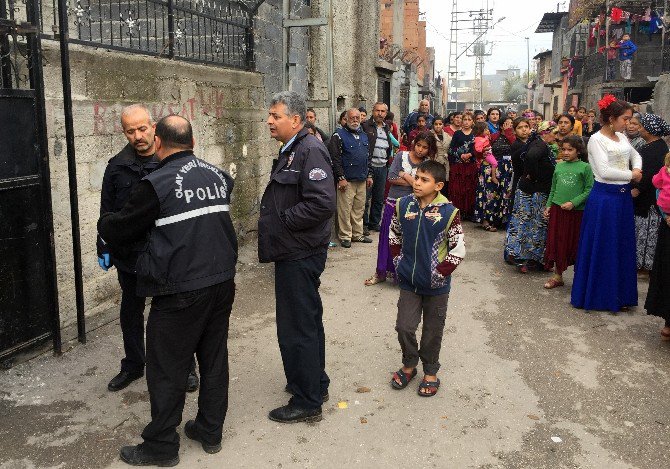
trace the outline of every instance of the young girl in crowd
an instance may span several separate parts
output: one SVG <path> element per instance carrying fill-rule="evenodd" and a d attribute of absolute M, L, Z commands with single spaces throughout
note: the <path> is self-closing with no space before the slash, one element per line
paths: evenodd
<path fill-rule="evenodd" d="M 642 176 L 642 161 L 640 156 L 630 144 L 623 132 L 632 115 L 632 107 L 627 103 L 607 94 L 598 103 L 601 113 L 602 129 L 590 138 L 588 144 L 588 154 L 595 181 L 584 211 L 571 298 L 572 305 L 580 309 L 618 311 L 625 307 L 636 306 L 638 302 L 634 213 L 630 182 L 640 182 Z"/>
<path fill-rule="evenodd" d="M 662 211 L 667 222 L 670 222 L 670 153 L 666 153 L 664 161 L 665 166 L 664 166 L 653 176 L 652 181 L 653 185 L 658 189 L 657 205 Z"/>
<path fill-rule="evenodd" d="M 390 279 L 395 280 L 395 270 L 389 244 L 389 229 L 395 209 L 397 199 L 413 193 L 413 183 L 416 172 L 416 168 L 419 164 L 427 159 L 433 159 L 437 152 L 436 137 L 428 131 L 417 135 L 412 143 L 413 149 L 409 151 L 402 151 L 397 153 L 389 169 L 388 178 L 391 185 L 385 203 L 380 228 L 377 263 L 375 274 L 364 282 L 367 287 Z"/>
<path fill-rule="evenodd" d="M 551 289 L 565 285 L 561 274 L 570 266 L 575 264 L 583 210 L 587 199 L 593 185 L 593 175 L 588 163 L 582 161 L 586 156 L 587 152 L 581 137 L 573 135 L 564 139 L 561 145 L 561 154 L 562 163 L 557 165 L 553 174 L 551 191 L 547 200 L 544 216 L 549 220 L 545 254 L 545 268 L 550 269 L 555 266 L 555 273 L 551 279 L 545 283 L 544 288 Z"/>
<path fill-rule="evenodd" d="M 446 177 L 446 181 L 443 188 L 441 189 L 441 193 L 446 197 L 448 197 L 449 166 L 448 155 L 448 151 L 452 138 L 450 135 L 445 132 L 445 122 L 441 116 L 434 116 L 431 133 L 435 136 L 437 148 L 437 153 L 434 160 L 441 164 L 445 167 Z"/>
<path fill-rule="evenodd" d="M 460 211 L 462 219 L 469 219 L 472 215 L 475 202 L 475 192 L 478 176 L 478 168 L 473 153 L 474 134 L 472 130 L 474 122 L 474 117 L 472 113 L 464 113 L 462 120 L 462 125 L 461 129 L 455 132 L 448 150 L 450 168 L 449 199 Z"/>
<path fill-rule="evenodd" d="M 498 180 L 496 175 L 498 163 L 492 152 L 491 147 L 490 131 L 487 123 L 482 122 L 478 122 L 473 126 L 475 156 L 478 160 L 491 166 L 493 169 L 491 177 L 495 184 L 498 184 Z"/>
<path fill-rule="evenodd" d="M 417 127 L 408 134 L 408 139 L 410 146 L 411 150 L 413 143 L 416 136 L 430 130 L 427 127 L 427 121 L 425 116 L 419 116 L 417 119 Z"/>

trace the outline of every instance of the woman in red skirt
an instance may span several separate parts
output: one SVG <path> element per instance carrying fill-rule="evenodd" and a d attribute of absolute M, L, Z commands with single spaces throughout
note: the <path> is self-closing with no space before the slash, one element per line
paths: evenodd
<path fill-rule="evenodd" d="M 448 151 L 448 156 L 450 167 L 450 181 L 448 191 L 448 197 L 453 205 L 460 210 L 461 219 L 470 219 L 474 211 L 476 188 L 478 181 L 478 168 L 473 150 L 474 136 L 472 129 L 474 122 L 474 118 L 472 113 L 467 112 L 463 114 L 461 128 L 454 133 Z"/>
<path fill-rule="evenodd" d="M 544 288 L 551 289 L 564 285 L 562 274 L 569 266 L 574 265 L 577 255 L 582 215 L 589 194 L 593 186 L 594 180 L 590 165 L 583 160 L 588 156 L 581 136 L 571 135 L 564 138 L 561 144 L 561 153 L 562 161 L 557 164 L 554 171 L 551 189 L 544 214 L 549 219 L 545 255 L 545 265 L 547 269 L 555 268 L 555 272 L 552 278 L 544 284 Z"/>

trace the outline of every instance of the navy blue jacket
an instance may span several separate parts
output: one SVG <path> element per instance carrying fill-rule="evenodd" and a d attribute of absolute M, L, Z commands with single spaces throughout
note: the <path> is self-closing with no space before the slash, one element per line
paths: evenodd
<path fill-rule="evenodd" d="M 334 176 L 338 180 L 346 179 L 348 181 L 362 181 L 372 177 L 372 170 L 371 165 L 372 157 L 372 153 L 367 135 L 361 126 L 355 131 L 346 126 L 337 130 L 330 139 L 328 146 L 331 158 Z"/>

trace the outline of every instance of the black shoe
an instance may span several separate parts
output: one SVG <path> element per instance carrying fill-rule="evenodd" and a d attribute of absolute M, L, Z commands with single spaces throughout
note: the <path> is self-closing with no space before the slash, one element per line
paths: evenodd
<path fill-rule="evenodd" d="M 310 423 L 317 422 L 322 420 L 322 412 L 321 408 L 315 409 L 303 409 L 289 404 L 270 411 L 268 416 L 270 420 L 282 423 L 290 423 L 305 422 Z"/>
<path fill-rule="evenodd" d="M 187 381 L 187 385 L 186 392 L 187 392 L 191 393 L 196 391 L 199 387 L 199 379 L 197 374 L 195 371 L 191 371 L 189 374 Z"/>
<path fill-rule="evenodd" d="M 375 225 L 375 226 L 370 227 L 370 230 L 376 232 L 380 232 L 380 227 L 379 225 Z"/>
<path fill-rule="evenodd" d="M 195 420 L 189 420 L 184 427 L 184 433 L 188 438 L 201 443 L 203 450 L 209 454 L 214 454 L 219 452 L 222 448 L 221 443 L 214 445 L 209 444 L 205 442 L 199 434 L 196 428 Z"/>
<path fill-rule="evenodd" d="M 179 462 L 179 456 L 177 455 L 172 458 L 157 457 L 147 453 L 143 448 L 141 444 L 136 446 L 125 446 L 120 449 L 120 459 L 130 465 L 137 466 L 149 466 L 153 465 L 161 467 L 171 467 L 176 466 Z"/>
<path fill-rule="evenodd" d="M 326 392 L 322 394 L 322 401 L 325 402 L 329 400 L 329 394 L 326 390 Z M 294 395 L 294 392 L 289 388 L 288 383 L 285 387 L 285 392 L 290 393 L 288 394 Z"/>
<path fill-rule="evenodd" d="M 373 241 L 373 240 L 365 235 L 352 239 L 353 242 L 368 243 L 372 243 Z"/>
<path fill-rule="evenodd" d="M 144 372 L 135 372 L 133 373 L 125 371 L 122 371 L 114 377 L 108 384 L 108 391 L 115 392 L 121 390 L 125 388 L 134 381 L 144 376 Z"/>
<path fill-rule="evenodd" d="M 342 247 L 347 248 L 351 248 L 351 241 L 347 240 L 342 240 L 340 244 L 341 244 Z"/>
<path fill-rule="evenodd" d="M 370 234 L 370 229 L 367 227 L 365 227 L 363 231 L 363 235 L 365 236 L 369 236 Z"/>

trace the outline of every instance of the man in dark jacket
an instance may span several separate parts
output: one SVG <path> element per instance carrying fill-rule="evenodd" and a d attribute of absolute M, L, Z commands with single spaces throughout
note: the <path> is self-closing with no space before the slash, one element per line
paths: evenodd
<path fill-rule="evenodd" d="M 150 398 L 152 420 L 142 432 L 143 444 L 121 448 L 121 459 L 131 465 L 175 466 L 178 462 L 179 437 L 175 429 L 181 422 L 188 376 L 193 354 L 197 354 L 202 377 L 197 416 L 185 424 L 184 433 L 188 438 L 198 441 L 207 453 L 215 453 L 221 450 L 222 429 L 227 410 L 229 377 L 227 344 L 229 323 L 235 291 L 234 279 L 237 257 L 237 239 L 229 212 L 233 181 L 230 176 L 212 165 L 195 157 L 193 153 L 194 140 L 190 123 L 182 117 L 172 115 L 162 119 L 156 124 L 155 135 L 156 154 L 160 162 L 155 171 L 143 178 L 132 192 L 128 201 L 119 212 L 103 214 L 98 223 L 98 232 L 112 247 L 146 240 L 137 263 L 139 295 L 153 297 L 147 325 L 147 381 Z"/>
<path fill-rule="evenodd" d="M 272 100 L 267 123 L 272 137 L 284 144 L 274 164 L 269 183 L 262 197 L 258 230 L 258 250 L 260 262 L 275 262 L 275 286 L 277 335 L 287 382 L 286 391 L 293 395 L 288 404 L 273 410 L 268 414 L 271 420 L 284 423 L 320 421 L 322 417 L 322 402 L 328 398 L 329 379 L 325 371 L 325 338 L 323 326 L 323 308 L 319 292 L 320 276 L 325 267 L 331 228 L 331 218 L 335 209 L 335 187 L 327 151 L 323 145 L 303 127 L 306 109 L 304 99 L 295 92 L 283 92 L 275 95 Z"/>
<path fill-rule="evenodd" d="M 378 102 L 373 106 L 372 117 L 368 120 L 362 123 L 362 127 L 368 138 L 370 155 L 373 184 L 367 191 L 364 218 L 364 229 L 369 230 L 365 234 L 369 234 L 370 230 L 379 231 L 384 201 L 384 196 L 388 172 L 388 162 L 392 152 L 392 147 L 389 128 L 385 121 L 388 110 L 386 103 Z"/>
<path fill-rule="evenodd" d="M 373 185 L 371 162 L 371 155 L 368 138 L 360 125 L 360 110 L 353 108 L 347 112 L 347 124 L 335 132 L 330 139 L 328 147 L 338 188 L 337 199 L 338 234 L 342 248 L 350 248 L 352 242 L 372 243 L 372 239 L 365 235 L 363 221 L 367 189 Z"/>
<path fill-rule="evenodd" d="M 123 389 L 144 375 L 145 359 L 144 332 L 144 313 L 146 297 L 137 295 L 136 261 L 142 243 L 135 243 L 120 245 L 111 250 L 102 237 L 98 236 L 97 241 L 98 262 L 101 268 L 106 271 L 112 266 L 116 266 L 118 277 L 122 292 L 120 310 L 120 318 L 125 356 L 121 362 L 121 371 L 108 383 L 108 390 L 114 392 Z M 153 171 L 159 163 L 155 157 L 154 126 L 149 112 L 143 105 L 132 105 L 123 109 L 121 116 L 121 125 L 128 144 L 115 156 L 109 161 L 103 177 L 101 195 L 100 214 L 119 211 L 126 203 L 132 191 L 141 179 Z M 188 386 L 189 393 L 198 389 L 198 378 L 195 371 L 195 361 L 193 361 Z"/>
<path fill-rule="evenodd" d="M 430 101 L 424 99 L 419 102 L 419 108 L 408 115 L 403 124 L 403 131 L 406 136 L 413 130 L 417 127 L 418 116 L 426 116 L 426 125 L 428 129 L 432 128 L 433 117 L 430 113 Z"/>

